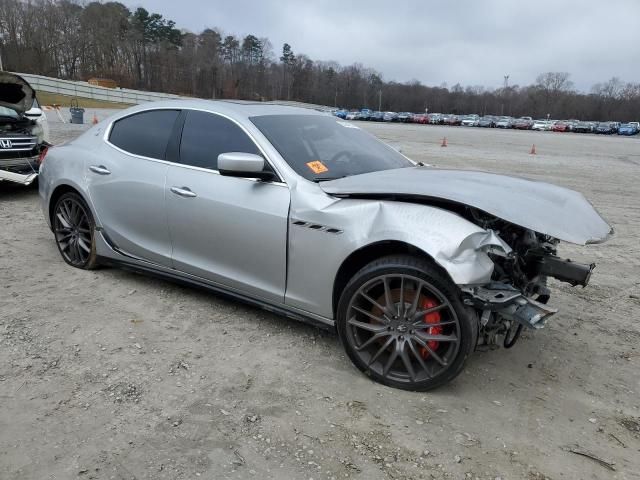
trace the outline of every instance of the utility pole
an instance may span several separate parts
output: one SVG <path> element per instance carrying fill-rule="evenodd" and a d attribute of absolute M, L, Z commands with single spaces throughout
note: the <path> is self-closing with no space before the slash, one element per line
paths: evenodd
<path fill-rule="evenodd" d="M 501 116 L 505 115 L 504 114 L 504 96 L 506 96 L 507 95 L 508 83 L 510 75 L 506 74 L 508 75 L 504 75 L 503 92 L 503 101 L 501 104 Z"/>
<path fill-rule="evenodd" d="M 381 107 L 382 91 L 381 88 L 378 93 L 379 93 L 379 100 L 378 111 L 381 111 L 382 110 Z"/>

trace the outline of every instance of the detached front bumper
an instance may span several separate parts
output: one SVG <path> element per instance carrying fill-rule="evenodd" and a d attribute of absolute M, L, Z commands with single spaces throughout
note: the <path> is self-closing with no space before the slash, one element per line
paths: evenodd
<path fill-rule="evenodd" d="M 516 322 L 529 328 L 538 329 L 543 327 L 547 319 L 558 311 L 545 305 L 549 293 L 540 296 L 535 300 L 527 296 L 518 289 L 509 284 L 501 282 L 494 282 L 486 285 L 462 287 L 464 303 L 482 312 L 483 319 L 488 319 L 490 315 L 494 314 L 507 320 Z M 555 256 L 544 256 L 538 261 L 538 274 L 542 277 L 552 277 L 575 286 L 580 285 L 586 288 L 596 264 L 586 265 L 559 258 Z"/>
<path fill-rule="evenodd" d="M 508 320 L 513 321 L 529 328 L 538 329 L 542 328 L 548 318 L 557 313 L 556 309 L 551 308 L 544 304 L 523 295 L 520 291 L 509 285 L 500 283 L 495 283 L 485 286 L 473 287 L 462 289 L 465 295 L 464 303 L 483 312 L 481 321 L 486 324 L 485 320 L 492 314 L 496 314 Z"/>
<path fill-rule="evenodd" d="M 33 173 L 23 174 L 4 170 L 0 170 L 0 181 L 9 181 L 21 184 L 26 186 L 31 185 L 38 176 L 37 172 Z"/>
<path fill-rule="evenodd" d="M 0 159 L 0 181 L 9 181 L 21 184 L 26 186 L 31 185 L 38 176 L 38 171 L 39 167 L 37 161 L 39 157 L 35 156 L 34 157 L 7 159 Z"/>

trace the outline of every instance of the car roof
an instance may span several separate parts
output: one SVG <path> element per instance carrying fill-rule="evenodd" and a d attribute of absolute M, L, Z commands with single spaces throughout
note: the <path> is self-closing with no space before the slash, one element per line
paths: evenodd
<path fill-rule="evenodd" d="M 193 109 L 204 110 L 222 114 L 235 118 L 245 118 L 272 115 L 329 115 L 329 110 L 320 110 L 324 107 L 305 104 L 288 104 L 277 102 L 262 102 L 235 100 L 214 100 L 192 99 L 177 99 L 154 102 L 149 102 L 138 105 L 124 111 L 128 114 L 151 109 L 160 109 L 164 108 L 173 109 Z"/>

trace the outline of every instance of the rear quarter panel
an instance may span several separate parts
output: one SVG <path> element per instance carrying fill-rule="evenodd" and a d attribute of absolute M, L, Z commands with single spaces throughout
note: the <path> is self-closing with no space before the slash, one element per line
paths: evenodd
<path fill-rule="evenodd" d="M 80 193 L 96 218 L 95 211 L 91 203 L 86 187 L 86 171 L 88 162 L 99 158 L 103 143 L 101 139 L 102 125 L 91 129 L 73 141 L 57 146 L 50 147 L 39 172 L 39 192 L 42 208 L 47 224 L 51 227 L 49 215 L 49 209 L 52 195 L 57 188 L 64 185 L 71 187 Z"/>

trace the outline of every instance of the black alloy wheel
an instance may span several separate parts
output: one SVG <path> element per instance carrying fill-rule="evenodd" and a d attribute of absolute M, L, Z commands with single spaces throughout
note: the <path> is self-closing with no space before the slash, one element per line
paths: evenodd
<path fill-rule="evenodd" d="M 82 269 L 91 269 L 97 266 L 97 260 L 94 235 L 95 231 L 95 224 L 90 211 L 83 199 L 76 193 L 70 192 L 62 195 L 56 202 L 52 217 L 52 226 L 59 251 L 66 263 L 74 267 Z"/>
<path fill-rule="evenodd" d="M 450 381 L 460 373 L 468 356 L 474 348 L 478 329 L 476 317 L 462 305 L 458 289 L 443 271 L 428 261 L 407 256 L 393 256 L 374 261 L 358 272 L 346 287 L 339 304 L 337 328 L 342 342 L 350 358 L 357 367 L 376 381 L 397 388 L 418 391 L 430 390 Z"/>

